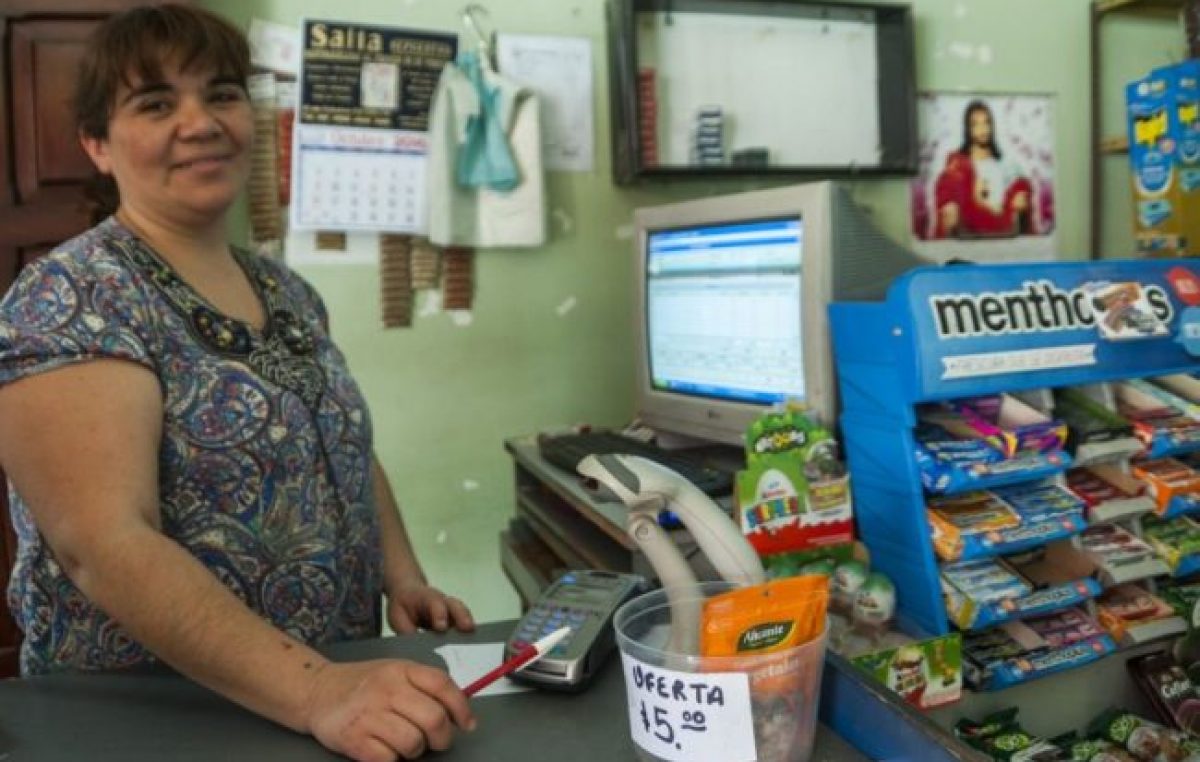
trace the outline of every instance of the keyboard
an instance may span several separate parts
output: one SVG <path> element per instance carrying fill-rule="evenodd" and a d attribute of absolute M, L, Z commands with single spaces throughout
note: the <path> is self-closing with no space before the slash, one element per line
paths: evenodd
<path fill-rule="evenodd" d="M 636 440 L 611 431 L 593 431 L 584 433 L 540 436 L 538 442 L 540 453 L 545 460 L 574 474 L 578 463 L 588 455 L 618 454 L 639 456 L 658 463 L 678 473 L 711 497 L 721 497 L 731 493 L 733 486 L 733 473 L 706 465 L 698 459 L 681 452 L 665 450 L 655 445 Z"/>

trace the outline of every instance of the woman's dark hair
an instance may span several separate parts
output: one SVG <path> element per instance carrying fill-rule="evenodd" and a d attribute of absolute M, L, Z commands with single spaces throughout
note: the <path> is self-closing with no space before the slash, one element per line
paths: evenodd
<path fill-rule="evenodd" d="M 971 119 L 974 113 L 979 112 L 986 114 L 993 131 L 988 142 L 988 148 L 998 161 L 1001 157 L 1001 152 L 996 142 L 995 128 L 995 119 L 989 106 L 983 100 L 973 100 L 966 107 L 963 119 L 963 141 L 959 150 L 963 153 L 968 153 L 972 145 L 971 130 Z"/>
<path fill-rule="evenodd" d="M 155 82 L 163 80 L 163 65 L 170 60 L 185 70 L 195 67 L 214 70 L 218 75 L 244 82 L 251 70 L 249 46 L 245 36 L 230 22 L 206 10 L 177 4 L 162 4 L 135 8 L 109 17 L 95 31 L 81 62 L 74 97 L 74 113 L 79 133 L 83 136 L 102 139 L 106 138 L 118 91 L 122 85 L 131 86 L 135 76 L 142 82 Z M 114 212 L 119 199 L 115 183 L 111 177 L 98 174 L 87 189 L 93 222 Z"/>

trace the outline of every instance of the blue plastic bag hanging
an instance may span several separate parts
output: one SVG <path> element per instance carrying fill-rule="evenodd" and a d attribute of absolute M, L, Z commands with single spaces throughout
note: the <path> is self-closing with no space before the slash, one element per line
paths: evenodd
<path fill-rule="evenodd" d="M 487 85 L 484 76 L 483 67 L 477 54 L 470 52 L 462 52 L 455 63 L 469 80 L 478 97 L 478 110 L 467 117 L 463 141 L 458 147 L 456 158 L 456 180 L 460 186 L 472 188 L 485 187 L 498 191 L 510 191 L 519 185 L 520 177 L 508 140 L 505 127 L 503 95 L 499 87 Z"/>

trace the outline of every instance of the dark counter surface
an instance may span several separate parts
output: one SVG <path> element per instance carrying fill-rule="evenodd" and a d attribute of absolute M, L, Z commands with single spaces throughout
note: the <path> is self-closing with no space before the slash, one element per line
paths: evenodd
<path fill-rule="evenodd" d="M 281 728 L 176 675 L 163 671 L 114 674 L 57 676 L 0 682 L 0 762 L 31 762 L 35 760 L 140 761 L 229 760 L 301 762 L 339 760 L 311 738 Z M 590 688 L 580 694 L 534 692 L 478 697 L 472 703 L 480 725 L 474 733 L 459 734 L 451 751 L 425 758 L 450 762 L 503 762 L 523 760 L 571 762 L 631 760 L 636 758 L 629 734 L 619 658 L 614 654 Z M 341 644 L 326 650 L 339 662 L 379 658 L 403 658 L 444 667 L 433 649 L 445 643 L 494 642 L 503 640 L 511 631 L 512 621 L 483 624 L 475 634 L 422 634 Z M 828 729 L 821 727 L 812 762 L 855 762 L 866 759 Z"/>

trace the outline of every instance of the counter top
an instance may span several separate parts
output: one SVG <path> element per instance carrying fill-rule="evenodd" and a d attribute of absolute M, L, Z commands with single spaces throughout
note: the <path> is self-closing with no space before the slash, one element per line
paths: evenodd
<path fill-rule="evenodd" d="M 7 762 L 84 759 L 89 762 L 159 760 L 210 762 L 217 760 L 311 762 L 341 759 L 310 738 L 279 727 L 174 674 L 164 671 L 91 675 L 65 675 L 0 682 L 0 760 Z M 628 729 L 619 658 L 614 654 L 589 689 L 576 695 L 540 691 L 475 698 L 472 703 L 480 725 L 474 733 L 459 734 L 451 751 L 429 758 L 449 762 L 505 762 L 512 760 L 616 761 L 636 759 Z M 514 623 L 498 622 L 482 625 L 475 634 L 422 634 L 340 644 L 325 651 L 340 662 L 382 658 L 403 658 L 444 667 L 433 649 L 445 643 L 494 642 L 504 640 Z M 854 762 L 867 759 L 822 725 L 812 762 Z"/>

